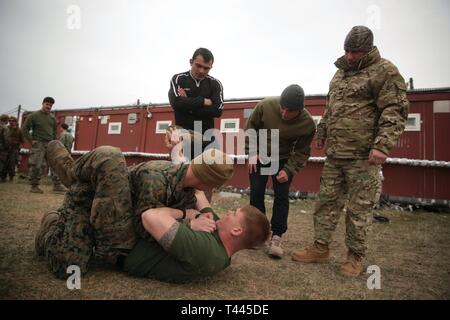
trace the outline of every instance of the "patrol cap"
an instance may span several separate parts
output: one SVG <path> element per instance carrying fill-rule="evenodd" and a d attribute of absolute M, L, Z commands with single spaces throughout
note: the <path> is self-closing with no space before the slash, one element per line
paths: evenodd
<path fill-rule="evenodd" d="M 232 177 L 234 171 L 233 160 L 227 155 L 218 149 L 210 148 L 212 149 L 208 149 L 198 156 L 194 158 L 191 164 L 192 170 L 194 175 L 200 180 L 212 188 L 217 188 L 221 186 L 228 180 Z"/>

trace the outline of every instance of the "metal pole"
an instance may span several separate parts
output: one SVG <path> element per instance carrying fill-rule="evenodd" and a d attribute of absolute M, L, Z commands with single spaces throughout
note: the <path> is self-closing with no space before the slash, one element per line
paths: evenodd
<path fill-rule="evenodd" d="M 21 121 L 20 117 L 21 111 L 21 106 L 19 103 L 17 114 L 18 124 L 20 128 L 21 125 Z"/>

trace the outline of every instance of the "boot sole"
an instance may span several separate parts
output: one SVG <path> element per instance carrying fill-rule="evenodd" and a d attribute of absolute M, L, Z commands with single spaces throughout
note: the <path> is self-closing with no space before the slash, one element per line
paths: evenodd
<path fill-rule="evenodd" d="M 341 275 L 348 277 L 355 278 L 360 276 L 362 272 L 361 272 L 358 274 L 349 273 L 345 271 L 341 270 L 340 271 Z"/>

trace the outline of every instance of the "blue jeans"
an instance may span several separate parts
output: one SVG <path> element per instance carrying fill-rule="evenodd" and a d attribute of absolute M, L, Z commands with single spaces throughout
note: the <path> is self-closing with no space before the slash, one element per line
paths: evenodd
<path fill-rule="evenodd" d="M 271 222 L 271 228 L 274 235 L 282 236 L 287 230 L 287 223 L 289 208 L 289 190 L 292 179 L 291 176 L 288 181 L 283 183 L 279 183 L 276 178 L 279 171 L 283 168 L 287 161 L 287 159 L 284 160 L 280 160 L 278 169 L 276 174 L 272 175 L 271 174 L 274 192 L 274 197 L 273 212 Z M 264 201 L 265 197 L 265 191 L 269 176 L 270 175 L 261 175 L 261 167 L 269 167 L 271 164 L 263 165 L 258 162 L 257 165 L 257 173 L 254 172 L 249 175 L 250 185 L 250 204 L 260 210 L 266 215 L 266 210 Z"/>

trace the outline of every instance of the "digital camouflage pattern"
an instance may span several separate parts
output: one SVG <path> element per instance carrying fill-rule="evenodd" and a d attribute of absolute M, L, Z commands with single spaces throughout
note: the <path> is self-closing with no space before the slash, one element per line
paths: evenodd
<path fill-rule="evenodd" d="M 129 175 L 133 206 L 133 210 L 135 214 L 134 219 L 135 228 L 138 235 L 142 238 L 151 239 L 151 235 L 144 229 L 141 219 L 141 214 L 147 209 L 163 207 L 169 207 L 177 209 L 186 209 L 195 208 L 196 200 L 194 188 L 183 188 L 183 180 L 186 175 L 189 164 L 174 164 L 169 161 L 150 161 L 133 166 L 129 168 Z"/>
<path fill-rule="evenodd" d="M 66 270 L 69 265 L 78 265 L 83 273 L 87 272 L 90 260 L 94 255 L 107 263 L 115 264 L 119 256 L 125 256 L 133 248 L 136 241 L 136 235 L 133 228 L 131 196 L 125 159 L 118 148 L 104 146 L 96 149 L 84 155 L 73 163 L 76 179 L 67 192 L 62 206 L 57 210 L 59 217 L 54 223 L 43 223 L 36 239 L 37 253 L 42 252 L 48 262 L 50 269 L 56 276 L 63 278 L 67 277 Z"/>
<path fill-rule="evenodd" d="M 3 124 L 0 123 L 0 173 L 2 173 L 6 171 L 7 165 L 8 151 L 9 147 L 8 142 L 8 136 L 9 130 L 7 126 Z"/>
<path fill-rule="evenodd" d="M 65 131 L 63 131 L 60 136 L 59 139 L 60 142 L 64 145 L 66 149 L 69 153 L 71 152 L 74 140 L 74 138 L 69 132 Z"/>
<path fill-rule="evenodd" d="M 339 69 L 331 81 L 324 115 L 318 126 L 317 137 L 325 140 L 326 153 L 328 157 L 344 159 L 367 159 L 372 148 L 387 154 L 395 144 L 404 129 L 408 115 L 409 105 L 406 95 L 406 86 L 403 78 L 396 67 L 389 61 L 380 57 L 378 49 L 376 47 L 362 59 L 357 69 L 353 71 L 348 65 L 344 57 L 339 58 L 335 64 Z"/>
<path fill-rule="evenodd" d="M 30 149 L 29 160 L 28 159 L 29 170 L 29 174 L 31 185 L 35 185 L 35 186 L 39 185 L 41 177 L 47 165 L 46 155 L 48 142 L 42 141 L 34 141 Z M 56 174 L 51 173 L 51 177 L 54 184 L 56 185 L 60 183 L 59 179 Z"/>

